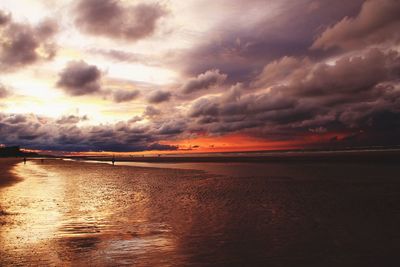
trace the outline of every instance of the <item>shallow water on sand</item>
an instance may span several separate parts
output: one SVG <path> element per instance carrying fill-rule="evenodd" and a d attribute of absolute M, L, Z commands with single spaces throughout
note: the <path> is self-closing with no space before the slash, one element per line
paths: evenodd
<path fill-rule="evenodd" d="M 265 168 L 268 172 L 264 176 L 248 177 L 215 176 L 201 171 L 93 164 L 55 160 L 44 160 L 15 165 L 13 172 L 25 180 L 0 190 L 0 266 L 30 265 L 55 266 L 65 265 L 78 266 L 205 266 L 397 266 L 397 253 L 400 242 L 400 180 L 398 176 L 400 167 L 395 165 L 377 165 L 321 164 L 307 165 L 275 164 Z"/>
<path fill-rule="evenodd" d="M 362 179 L 360 180 L 371 179 L 378 180 L 382 178 L 389 179 L 397 178 L 396 174 L 400 169 L 396 164 L 378 163 L 371 163 L 373 164 L 359 162 L 337 163 L 321 162 L 315 163 L 310 161 L 302 162 L 290 162 L 286 163 L 266 162 L 255 163 L 249 162 L 210 162 L 168 163 L 136 162 L 122 161 L 114 163 L 118 166 L 127 166 L 153 168 L 182 169 L 185 170 L 199 170 L 204 171 L 210 174 L 219 175 L 230 177 L 237 177 L 275 178 L 282 179 L 286 178 L 300 180 L 314 180 L 312 179 L 323 180 L 332 179 L 336 180 L 345 179 Z M 113 164 L 108 161 L 89 161 L 80 161 L 78 162 Z"/>

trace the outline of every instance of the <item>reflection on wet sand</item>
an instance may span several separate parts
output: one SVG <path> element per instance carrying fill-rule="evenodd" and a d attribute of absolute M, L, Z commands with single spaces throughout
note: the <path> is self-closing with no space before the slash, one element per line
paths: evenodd
<path fill-rule="evenodd" d="M 0 198 L 3 206 L 11 215 L 12 221 L 14 227 L 10 227 L 6 233 L 8 241 L 17 244 L 21 238 L 24 242 L 19 242 L 23 246 L 28 246 L 47 239 L 52 236 L 57 229 L 60 216 L 59 205 L 58 200 L 62 193 L 62 183 L 58 177 L 43 171 L 34 164 L 29 163 L 29 166 L 25 166 L 20 162 L 14 170 L 19 177 L 33 177 L 26 182 L 22 182 L 15 186 L 3 189 Z"/>
<path fill-rule="evenodd" d="M 25 177 L 23 181 L 12 187 L 1 189 L 0 202 L 3 210 L 7 212 L 1 227 L 0 240 L 2 245 L 0 263 L 13 265 L 17 263 L 44 264 L 54 264 L 58 265 L 66 262 L 85 265 L 96 264 L 106 264 L 108 259 L 115 263 L 120 259 L 122 264 L 133 264 L 141 255 L 146 256 L 150 249 L 155 252 L 172 250 L 173 245 L 168 234 L 169 230 L 167 225 L 148 222 L 147 214 L 148 195 L 137 186 L 133 190 L 117 184 L 112 184 L 112 178 L 105 175 L 103 180 L 98 173 L 87 175 L 65 169 L 54 172 L 37 162 L 31 161 L 27 165 L 17 164 L 13 171 L 17 176 Z M 129 201 L 135 204 L 134 211 L 127 206 Z M 146 263 L 152 262 L 147 258 Z"/>
<path fill-rule="evenodd" d="M 246 177 L 213 176 L 200 171 L 169 169 L 158 169 L 83 163 L 57 160 L 47 160 L 43 163 L 33 161 L 15 166 L 13 172 L 24 180 L 0 191 L 0 266 L 22 265 L 119 266 L 350 266 L 391 266 L 392 260 L 397 257 L 399 240 L 397 234 L 400 221 L 400 200 L 400 183 L 397 176 L 400 166 L 388 165 L 314 164 L 310 170 L 310 165 L 268 165 L 265 169 L 265 177 Z"/>
<path fill-rule="evenodd" d="M 63 187 L 61 179 L 41 169 L 34 163 L 29 162 L 25 165 L 22 163 L 17 164 L 13 171 L 17 175 L 21 177 L 28 177 L 30 178 L 13 186 L 0 189 L 0 202 L 3 210 L 5 210 L 9 215 L 4 217 L 3 224 L 0 234 L 1 243 L 3 247 L 1 252 L 6 254 L 1 256 L 4 260 L 10 257 L 16 258 L 21 263 L 25 262 L 30 262 L 30 257 L 25 257 L 27 251 L 33 254 L 31 257 L 43 263 L 40 259 L 40 251 L 35 248 L 42 246 L 51 253 L 50 247 L 45 243 L 54 236 L 59 225 L 61 214 L 59 205 Z"/>

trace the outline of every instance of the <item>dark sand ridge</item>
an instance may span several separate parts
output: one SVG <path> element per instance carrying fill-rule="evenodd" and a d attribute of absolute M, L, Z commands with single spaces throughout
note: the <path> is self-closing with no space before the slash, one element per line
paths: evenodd
<path fill-rule="evenodd" d="M 17 158 L 1 158 L 0 161 L 0 188 L 6 186 L 10 185 L 19 180 L 16 176 L 11 173 L 11 170 L 13 166 L 17 163 L 21 161 L 21 159 Z"/>

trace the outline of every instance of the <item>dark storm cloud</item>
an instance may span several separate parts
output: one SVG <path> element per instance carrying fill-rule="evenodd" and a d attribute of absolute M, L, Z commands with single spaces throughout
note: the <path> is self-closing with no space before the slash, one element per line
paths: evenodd
<path fill-rule="evenodd" d="M 391 41 L 397 43 L 400 39 L 400 33 L 398 29 L 400 28 L 400 1 L 396 0 L 369 0 L 364 3 L 360 12 L 356 17 L 345 17 L 339 22 L 325 30 L 314 43 L 312 46 L 313 49 L 326 49 L 338 47 L 344 49 L 352 49 L 365 47 L 371 44 L 384 43 Z"/>
<path fill-rule="evenodd" d="M 249 1 L 234 0 L 229 2 L 229 5 L 238 6 L 238 12 L 231 17 L 227 17 L 223 22 L 207 33 L 208 38 L 202 43 L 183 53 L 178 61 L 178 67 L 183 67 L 183 71 L 190 76 L 199 74 L 211 69 L 219 69 L 222 73 L 226 73 L 230 81 L 239 82 L 245 82 L 249 80 L 265 66 L 268 62 L 286 56 L 294 56 L 311 55 L 315 57 L 322 57 L 322 52 L 309 50 L 317 34 L 323 29 L 347 16 L 353 16 L 358 12 L 363 0 L 347 1 L 338 1 L 334 0 L 322 1 L 301 0 L 297 1 L 259 1 L 255 0 Z M 261 11 L 253 16 L 248 15 L 250 4 L 252 9 Z M 240 16 L 245 16 L 241 20 Z"/>
<path fill-rule="evenodd" d="M 163 125 L 158 129 L 158 133 L 161 135 L 179 135 L 177 134 L 183 133 L 186 128 L 186 123 L 182 121 L 176 121 L 172 120 L 172 121 L 161 124 Z"/>
<path fill-rule="evenodd" d="M 195 102 L 188 113 L 192 117 L 199 118 L 198 122 L 204 124 L 208 124 L 208 130 L 215 133 L 222 133 L 242 130 L 247 128 L 260 127 L 270 124 L 288 123 L 291 120 L 299 119 L 301 109 L 297 109 L 297 101 L 292 97 L 278 91 L 262 94 L 250 94 L 234 99 L 227 99 L 223 97 L 205 99 L 201 99 Z"/>
<path fill-rule="evenodd" d="M 113 101 L 117 103 L 128 102 L 135 99 L 140 95 L 140 91 L 138 90 L 128 91 L 122 90 L 120 90 L 113 93 Z"/>
<path fill-rule="evenodd" d="M 254 82 L 256 89 L 249 91 L 242 85 L 236 85 L 219 97 L 200 98 L 193 103 L 187 115 L 196 119 L 192 127 L 199 125 L 207 132 L 220 134 L 241 131 L 251 132 L 260 137 L 266 137 L 281 140 L 292 139 L 299 135 L 309 132 L 316 134 L 322 134 L 328 131 L 346 132 L 353 131 L 362 131 L 365 138 L 372 142 L 371 136 L 377 136 L 378 114 L 393 114 L 385 116 L 388 134 L 390 129 L 397 134 L 400 130 L 398 123 L 389 121 L 400 114 L 400 86 L 398 82 L 400 77 L 400 54 L 395 51 L 382 51 L 378 49 L 371 49 L 358 55 L 342 56 L 332 63 L 314 62 L 305 58 L 283 58 L 268 64 Z M 392 139 L 386 143 L 398 143 L 398 139 Z"/>
<path fill-rule="evenodd" d="M 148 98 L 148 102 L 154 104 L 156 104 L 167 101 L 170 99 L 171 95 L 171 93 L 167 91 L 159 90 L 158 90 L 151 93 Z"/>
<path fill-rule="evenodd" d="M 48 60 L 54 57 L 56 53 L 56 47 L 52 39 L 57 31 L 57 24 L 53 21 L 48 20 L 34 26 L 23 23 L 16 23 L 11 20 L 11 15 L 7 15 L 3 12 L 0 11 L 0 67 L 4 70 L 13 70 L 19 67 L 35 63 L 40 60 Z"/>
<path fill-rule="evenodd" d="M 349 95 L 344 98 L 351 98 L 351 94 L 362 93 L 367 89 L 371 88 L 379 83 L 398 79 L 400 72 L 400 65 L 398 52 L 392 51 L 385 53 L 377 49 L 372 49 L 361 55 L 357 56 L 345 56 L 339 59 L 332 65 L 325 63 L 310 64 L 312 63 L 298 65 L 298 70 L 294 70 L 284 78 L 289 79 L 284 87 L 281 91 L 287 91 L 294 95 L 305 97 L 318 96 L 326 98 L 342 94 Z M 268 72 L 266 77 L 262 77 L 265 73 L 264 71 L 259 79 L 264 80 L 266 85 L 272 84 L 275 77 L 268 77 Z M 269 65 L 280 65 L 281 68 L 285 68 L 287 64 L 282 64 L 274 62 Z M 269 69 L 268 65 L 265 69 Z"/>
<path fill-rule="evenodd" d="M 212 97 L 211 99 L 207 98 L 202 98 L 198 100 L 192 105 L 189 115 L 192 117 L 207 116 L 217 116 L 219 113 L 219 105 Z"/>
<path fill-rule="evenodd" d="M 214 70 L 209 70 L 204 73 L 201 74 L 194 78 L 190 79 L 184 84 L 182 85 L 181 90 L 183 94 L 188 94 L 203 90 L 208 89 L 211 87 L 216 86 L 221 84 L 226 80 L 227 76 L 226 74 L 221 74 L 219 70 L 213 69 Z"/>
<path fill-rule="evenodd" d="M 76 21 L 76 26 L 83 31 L 90 34 L 108 36 L 108 37 L 124 39 L 134 41 L 139 40 L 151 35 L 155 32 L 158 20 L 167 13 L 166 12 L 163 7 L 158 4 L 150 3 L 139 3 L 133 6 L 125 6 L 120 0 L 81 0 L 76 7 L 77 15 Z"/>
<path fill-rule="evenodd" d="M 194 102 L 189 113 L 190 117 L 209 116 L 219 116 L 234 118 L 238 115 L 237 120 L 243 120 L 245 115 L 251 118 L 260 113 L 264 112 L 281 110 L 293 108 L 295 106 L 296 102 L 295 98 L 282 92 L 280 87 L 277 87 L 273 90 L 266 93 L 259 93 L 242 95 L 245 89 L 240 86 L 236 85 L 220 97 L 202 98 Z"/>
<path fill-rule="evenodd" d="M 83 61 L 70 61 L 67 65 L 63 71 L 59 75 L 59 79 L 56 85 L 61 88 L 68 94 L 72 96 L 78 96 L 96 93 L 100 92 L 101 88 L 100 82 L 102 75 L 101 71 L 94 65 L 90 65 Z"/>
<path fill-rule="evenodd" d="M 59 78 L 56 84 L 57 87 L 61 89 L 67 94 L 74 97 L 79 96 L 90 95 L 100 97 L 104 100 L 108 100 L 118 104 L 131 101 L 138 98 L 141 93 L 139 89 L 111 89 L 103 88 L 103 79 L 104 73 L 95 65 L 91 65 L 82 60 L 80 61 L 69 61 L 66 66 L 59 74 Z M 136 88 L 144 85 L 143 84 L 134 82 L 129 82 L 117 80 L 113 80 L 111 81 L 121 82 L 123 86 L 127 86 Z"/>
<path fill-rule="evenodd" d="M 113 124 L 106 124 L 102 125 L 77 127 L 78 123 L 87 117 L 65 116 L 57 120 L 33 115 L 21 115 L 0 113 L 0 143 L 7 145 L 20 145 L 27 148 L 47 150 L 70 151 L 110 151 L 127 152 L 153 150 L 177 150 L 176 146 L 160 144 L 161 136 L 169 136 L 180 132 L 183 126 L 178 122 L 175 126 L 172 122 L 160 126 L 156 125 L 148 126 L 138 125 L 133 122 L 120 122 Z"/>

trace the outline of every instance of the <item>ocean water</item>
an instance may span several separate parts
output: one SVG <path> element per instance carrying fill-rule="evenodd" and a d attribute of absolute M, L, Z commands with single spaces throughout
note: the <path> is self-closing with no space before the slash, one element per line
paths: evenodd
<path fill-rule="evenodd" d="M 274 163 L 264 164 L 242 163 L 189 163 L 182 165 L 164 165 L 128 166 L 120 163 L 116 165 L 56 160 L 30 161 L 25 165 L 17 164 L 12 171 L 23 180 L 9 187 L 0 188 L 0 266 L 211 266 L 399 266 L 398 251 L 400 244 L 400 232 L 398 228 L 400 221 L 400 167 L 395 164 L 329 163 Z"/>

